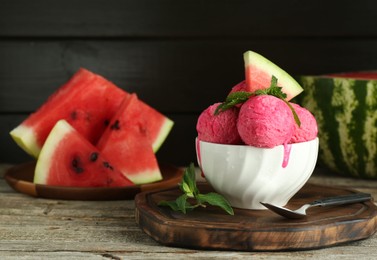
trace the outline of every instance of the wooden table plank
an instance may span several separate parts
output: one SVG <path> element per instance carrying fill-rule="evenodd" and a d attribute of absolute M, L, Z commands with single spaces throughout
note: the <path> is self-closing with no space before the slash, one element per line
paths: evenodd
<path fill-rule="evenodd" d="M 245 258 L 262 259 L 270 258 L 277 259 L 302 259 L 306 258 L 319 259 L 334 259 L 338 258 L 347 259 L 374 259 L 377 254 L 377 234 L 368 239 L 325 249 L 316 250 L 285 252 L 251 252 L 195 250 L 162 246 L 140 230 L 134 219 L 134 201 L 69 201 L 34 198 L 13 191 L 1 177 L 0 179 L 0 259 L 18 259 L 22 258 L 41 259 L 55 258 L 68 259 L 166 259 L 170 257 L 177 259 L 212 259 L 241 259 Z M 325 175 L 317 171 L 309 181 L 313 183 L 351 187 L 363 191 L 371 192 L 373 196 L 377 198 L 377 190 L 376 181 L 347 178 L 331 175 Z M 1 166 L 2 171 L 7 167 Z"/>

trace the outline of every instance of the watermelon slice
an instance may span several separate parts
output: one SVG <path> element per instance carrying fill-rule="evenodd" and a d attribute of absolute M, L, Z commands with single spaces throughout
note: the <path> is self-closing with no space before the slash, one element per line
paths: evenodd
<path fill-rule="evenodd" d="M 267 89 L 270 85 L 272 76 L 275 76 L 278 80 L 278 86 L 282 87 L 282 91 L 287 94 L 286 100 L 288 101 L 302 92 L 303 90 L 297 81 L 286 72 L 282 69 L 261 55 L 255 52 L 251 51 L 244 52 L 245 76 L 246 82 L 245 91 L 252 92 L 259 89 Z"/>
<path fill-rule="evenodd" d="M 107 160 L 101 154 L 88 140 L 81 135 L 68 123 L 64 120 L 59 120 L 51 131 L 42 149 L 35 168 L 34 183 L 58 186 L 83 187 L 106 187 L 129 186 L 135 185 L 128 179 Z"/>
<path fill-rule="evenodd" d="M 160 147 L 167 137 L 171 130 L 174 124 L 174 122 L 170 119 L 153 108 L 142 101 L 140 99 L 136 98 L 137 105 L 139 106 L 143 113 L 144 117 L 148 119 L 145 123 L 145 129 L 147 132 L 152 144 L 152 148 L 154 152 L 157 152 Z"/>
<path fill-rule="evenodd" d="M 106 127 L 109 121 L 115 113 L 123 99 L 129 94 L 116 86 L 112 83 L 104 78 L 87 70 L 82 68 L 66 83 L 62 86 L 53 94 L 49 98 L 39 109 L 28 117 L 18 126 L 9 133 L 17 144 L 28 153 L 37 158 L 42 147 L 49 133 L 58 120 L 64 119 L 68 122 L 78 131 L 93 144 L 96 144 Z M 143 102 L 139 101 L 144 108 L 149 114 L 149 119 L 148 131 L 153 144 L 153 150 L 156 152 L 168 135 L 173 125 L 173 121 L 163 115 Z"/>
<path fill-rule="evenodd" d="M 152 142 L 150 138 L 148 129 L 150 120 L 154 121 L 150 116 L 149 109 L 146 110 L 142 102 L 139 101 L 135 93 L 126 97 L 114 117 L 112 118 L 108 127 L 103 134 L 97 145 L 98 148 L 105 157 L 110 159 L 113 164 L 117 168 L 135 184 L 139 184 L 148 183 L 161 180 L 162 176 L 152 147 Z"/>
<path fill-rule="evenodd" d="M 106 122 L 108 122 L 119 106 L 125 94 L 122 90 L 102 77 L 95 74 L 84 69 L 80 69 L 73 77 L 53 94 L 49 98 L 36 112 L 32 114 L 18 126 L 9 133 L 17 144 L 32 156 L 38 157 L 41 148 L 51 130 L 58 120 L 64 119 L 92 143 L 96 143 L 106 126 Z"/>

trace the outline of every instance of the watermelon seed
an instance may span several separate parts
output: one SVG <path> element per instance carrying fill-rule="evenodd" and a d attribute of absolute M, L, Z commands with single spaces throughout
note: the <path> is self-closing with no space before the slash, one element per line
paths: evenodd
<path fill-rule="evenodd" d="M 70 116 L 72 120 L 76 120 L 77 118 L 77 112 L 76 111 L 72 111 L 70 115 Z"/>
<path fill-rule="evenodd" d="M 107 126 L 111 123 L 110 122 L 107 118 L 104 122 L 104 125 Z"/>
<path fill-rule="evenodd" d="M 72 166 L 75 172 L 78 173 L 78 174 L 83 172 L 85 170 L 81 167 L 80 166 L 80 162 L 79 157 L 78 159 L 77 157 L 73 159 L 72 162 Z"/>
<path fill-rule="evenodd" d="M 113 170 L 113 168 L 110 163 L 105 161 L 106 162 L 103 162 L 104 167 L 109 168 L 111 170 Z"/>
<path fill-rule="evenodd" d="M 90 157 L 90 161 L 95 162 L 98 158 L 98 153 L 96 152 L 92 152 L 94 153 L 91 153 Z"/>
<path fill-rule="evenodd" d="M 110 129 L 115 130 L 119 130 L 120 128 L 119 124 L 119 120 L 116 120 L 110 127 Z"/>
<path fill-rule="evenodd" d="M 141 134 L 146 135 L 147 134 L 147 130 L 145 126 L 141 125 L 139 125 L 139 131 Z"/>

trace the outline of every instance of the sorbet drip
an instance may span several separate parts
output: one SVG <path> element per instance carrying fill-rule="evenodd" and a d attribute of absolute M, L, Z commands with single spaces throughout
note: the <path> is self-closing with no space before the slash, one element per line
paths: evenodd
<path fill-rule="evenodd" d="M 291 150 L 292 144 L 290 144 L 284 143 L 284 155 L 282 167 L 284 168 L 288 165 L 289 161 L 290 154 Z"/>
<path fill-rule="evenodd" d="M 199 138 L 197 138 L 196 141 L 196 146 L 197 156 L 199 164 L 199 166 L 201 170 L 201 177 L 205 178 L 204 172 L 203 171 L 201 167 L 201 160 L 200 145 Z"/>

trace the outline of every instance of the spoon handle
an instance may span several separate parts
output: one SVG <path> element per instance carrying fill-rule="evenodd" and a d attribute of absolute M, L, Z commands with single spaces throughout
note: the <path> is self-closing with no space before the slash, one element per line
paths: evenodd
<path fill-rule="evenodd" d="M 314 201 L 309 205 L 314 206 L 330 206 L 348 204 L 354 203 L 367 201 L 372 199 L 372 198 L 371 194 L 365 193 L 353 193 L 353 194 L 337 196 L 325 198 L 318 200 Z"/>

